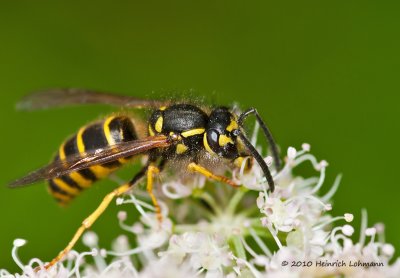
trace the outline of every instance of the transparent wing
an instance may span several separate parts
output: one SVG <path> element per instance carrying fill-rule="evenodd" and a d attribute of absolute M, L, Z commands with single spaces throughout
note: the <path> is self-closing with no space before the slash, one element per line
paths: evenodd
<path fill-rule="evenodd" d="M 135 98 L 130 96 L 116 95 L 111 93 L 94 91 L 91 90 L 72 88 L 52 89 L 31 94 L 23 97 L 16 107 L 20 110 L 36 110 L 57 107 L 82 104 L 106 104 L 120 107 L 143 108 L 157 108 L 171 103 L 167 101 L 150 100 Z"/>
<path fill-rule="evenodd" d="M 159 148 L 164 148 L 171 145 L 171 140 L 165 136 L 151 136 L 143 139 L 120 143 L 103 148 L 81 154 L 71 155 L 73 156 L 67 156 L 65 160 L 57 160 L 9 184 L 9 187 L 13 188 L 20 187 L 37 182 L 41 180 L 47 180 L 55 178 L 96 165 L 104 164 L 110 162 L 116 161 L 117 159 L 136 155 L 144 153 L 152 149 Z"/>

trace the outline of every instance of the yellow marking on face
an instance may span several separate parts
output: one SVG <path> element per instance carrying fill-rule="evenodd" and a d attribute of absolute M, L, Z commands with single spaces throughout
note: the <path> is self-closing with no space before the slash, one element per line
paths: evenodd
<path fill-rule="evenodd" d="M 177 144 L 176 148 L 176 152 L 177 154 L 181 154 L 187 151 L 188 147 L 186 145 L 182 144 Z"/>
<path fill-rule="evenodd" d="M 210 147 L 207 140 L 207 133 L 204 133 L 203 140 L 203 144 L 207 152 L 209 152 L 211 154 L 216 155 L 215 153 Z"/>
<path fill-rule="evenodd" d="M 234 130 L 234 129 L 238 129 L 238 122 L 237 124 L 236 120 L 231 120 L 230 124 L 226 127 L 226 130 L 230 132 Z"/>
<path fill-rule="evenodd" d="M 160 133 L 162 130 L 163 122 L 163 118 L 161 115 L 157 120 L 155 124 L 155 130 Z"/>
<path fill-rule="evenodd" d="M 233 140 L 229 137 L 225 135 L 220 135 L 219 138 L 218 142 L 221 147 L 222 147 L 229 143 L 234 144 Z"/>
<path fill-rule="evenodd" d="M 163 106 L 159 108 L 160 111 L 164 111 L 167 107 L 168 106 Z"/>
<path fill-rule="evenodd" d="M 71 195 L 75 195 L 79 194 L 80 191 L 78 189 L 71 186 L 66 183 L 62 180 L 58 178 L 54 179 L 53 178 L 54 183 L 62 190 L 66 192 Z"/>
<path fill-rule="evenodd" d="M 198 129 L 193 129 L 186 131 L 182 132 L 181 135 L 186 138 L 186 137 L 190 137 L 191 136 L 203 134 L 205 131 L 205 129 L 203 128 L 196 128 Z"/>
<path fill-rule="evenodd" d="M 155 133 L 150 123 L 148 127 L 149 134 L 150 136 L 154 136 L 155 134 Z"/>

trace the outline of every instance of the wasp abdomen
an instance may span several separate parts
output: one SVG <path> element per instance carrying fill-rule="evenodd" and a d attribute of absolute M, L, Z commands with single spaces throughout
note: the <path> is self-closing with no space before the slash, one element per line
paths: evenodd
<path fill-rule="evenodd" d="M 102 148 L 122 142 L 132 141 L 137 139 L 137 135 L 133 124 L 130 118 L 125 116 L 111 116 L 102 121 L 96 122 L 82 128 L 74 135 L 64 142 L 61 146 L 54 160 L 65 160 L 67 156 L 74 155 Z M 126 159 L 121 159 L 102 165 L 98 165 L 62 176 L 49 181 L 49 190 L 56 200 L 62 204 L 66 204 L 76 196 L 84 189 L 91 186 L 94 182 L 107 176 L 129 160 Z"/>

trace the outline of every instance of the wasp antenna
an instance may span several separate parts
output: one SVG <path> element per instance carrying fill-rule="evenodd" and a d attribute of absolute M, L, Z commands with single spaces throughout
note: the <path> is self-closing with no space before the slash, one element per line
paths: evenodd
<path fill-rule="evenodd" d="M 279 170 L 281 169 L 281 161 L 279 155 L 279 151 L 271 132 L 270 131 L 265 122 L 264 122 L 255 108 L 251 108 L 240 114 L 238 121 L 239 126 L 242 126 L 243 122 L 250 114 L 254 114 L 256 117 L 256 119 L 260 125 L 268 141 L 269 146 L 271 150 L 275 165 L 278 171 Z"/>
<path fill-rule="evenodd" d="M 268 166 L 260 154 L 242 132 L 239 132 L 238 135 L 251 154 L 255 159 L 260 166 L 263 171 L 268 183 L 270 192 L 273 192 L 275 188 L 275 185 L 270 171 Z"/>

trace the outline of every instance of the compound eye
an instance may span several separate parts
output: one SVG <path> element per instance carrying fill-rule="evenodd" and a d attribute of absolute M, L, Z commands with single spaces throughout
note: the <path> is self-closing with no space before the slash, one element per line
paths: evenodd
<path fill-rule="evenodd" d="M 207 142 L 212 151 L 213 151 L 218 154 L 220 152 L 220 148 L 218 140 L 219 140 L 219 133 L 218 131 L 214 129 L 211 129 L 207 131 Z"/>
<path fill-rule="evenodd" d="M 238 157 L 238 151 L 236 146 L 231 138 L 223 134 L 220 134 L 218 130 L 214 129 L 209 129 L 206 134 L 206 138 L 207 142 L 206 149 L 209 147 L 210 150 L 216 154 L 221 157 L 227 158 L 228 159 L 232 159 Z"/>

